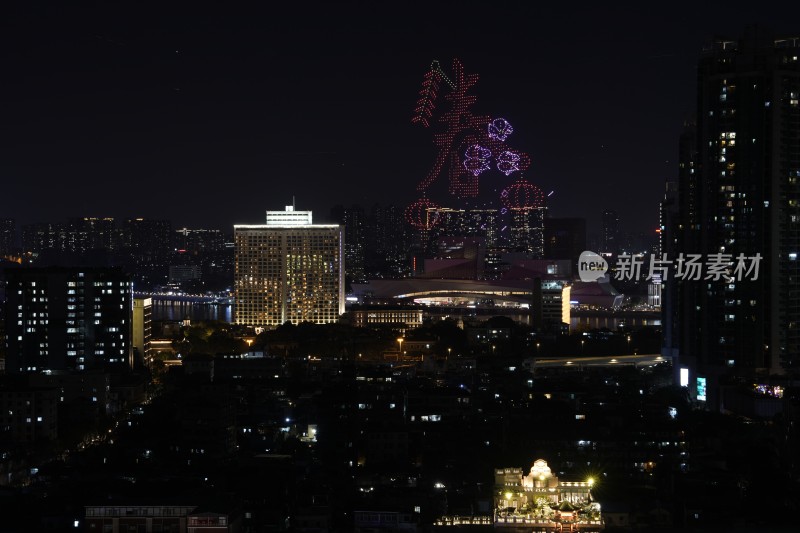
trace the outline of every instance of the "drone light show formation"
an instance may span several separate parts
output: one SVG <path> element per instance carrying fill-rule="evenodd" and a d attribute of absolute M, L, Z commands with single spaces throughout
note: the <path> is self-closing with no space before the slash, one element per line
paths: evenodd
<path fill-rule="evenodd" d="M 545 196 L 542 190 L 538 187 L 528 182 L 524 178 L 520 177 L 511 185 L 502 191 L 501 195 L 501 200 L 505 208 L 510 209 L 533 209 L 545 206 Z"/>
<path fill-rule="evenodd" d="M 478 74 L 466 74 L 460 61 L 454 58 L 450 76 L 443 70 L 438 61 L 433 61 L 423 80 L 422 88 L 415 106 L 412 122 L 437 131 L 433 135 L 433 142 L 438 151 L 432 167 L 425 178 L 418 184 L 417 189 L 423 196 L 406 209 L 406 221 L 417 229 L 429 229 L 433 223 L 423 212 L 435 205 L 425 197 L 431 185 L 446 174 L 449 193 L 461 199 L 477 198 L 479 191 L 479 177 L 486 172 L 496 170 L 506 176 L 525 170 L 530 166 L 530 157 L 526 153 L 514 149 L 506 144 L 515 130 L 506 119 L 473 114 L 471 108 L 478 98 L 468 93 L 478 80 Z M 447 108 L 437 114 L 437 105 L 443 98 Z M 517 189 L 512 187 L 503 191 L 503 195 L 516 194 Z M 523 196 L 529 192 L 519 181 L 516 185 L 524 188 Z M 502 197 L 504 204 L 509 199 Z"/>

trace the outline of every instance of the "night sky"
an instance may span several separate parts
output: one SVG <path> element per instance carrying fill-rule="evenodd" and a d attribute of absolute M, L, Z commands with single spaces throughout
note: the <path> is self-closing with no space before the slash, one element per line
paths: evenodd
<path fill-rule="evenodd" d="M 430 131 L 409 122 L 423 76 L 434 58 L 448 68 L 453 57 L 460 58 L 468 72 L 480 73 L 474 112 L 507 118 L 516 129 L 508 144 L 531 154 L 533 163 L 524 176 L 552 195 L 549 205 L 552 216 L 586 216 L 594 233 L 603 209 L 617 209 L 625 230 L 654 229 L 665 179 L 675 177 L 678 134 L 695 107 L 695 65 L 704 44 L 715 35 L 739 35 L 748 24 L 759 23 L 779 32 L 800 34 L 799 4 L 706 2 L 698 9 L 689 2 L 638 3 L 616 7 L 609 2 L 560 3 L 555 7 L 523 2 L 436 2 L 435 6 L 403 2 L 296 3 L 294 8 L 264 6 L 258 10 L 219 3 L 212 7 L 125 2 L 91 7 L 4 5 L 0 17 L 0 217 L 15 217 L 20 224 L 79 216 L 170 218 L 175 226 L 230 228 L 235 223 L 261 223 L 265 209 L 282 209 L 295 195 L 298 208 L 315 210 L 315 220 L 325 221 L 333 204 L 409 203 L 417 197 L 416 184 L 426 175 L 435 155 Z M 511 181 L 497 171 L 481 175 L 481 187 L 488 199 Z M 439 194 L 437 203 L 458 206 L 458 202 Z"/>

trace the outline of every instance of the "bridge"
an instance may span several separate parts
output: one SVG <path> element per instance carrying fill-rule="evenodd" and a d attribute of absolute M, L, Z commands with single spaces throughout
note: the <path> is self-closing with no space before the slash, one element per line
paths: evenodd
<path fill-rule="evenodd" d="M 200 294 L 181 294 L 157 292 L 134 292 L 134 298 L 150 298 L 155 302 L 167 302 L 190 303 L 194 303 L 214 305 L 226 305 L 234 303 L 233 297 L 226 297 L 212 296 Z"/>

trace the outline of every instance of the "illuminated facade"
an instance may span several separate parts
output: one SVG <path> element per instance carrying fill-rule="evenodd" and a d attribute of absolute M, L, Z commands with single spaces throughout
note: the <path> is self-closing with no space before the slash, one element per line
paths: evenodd
<path fill-rule="evenodd" d="M 570 306 L 571 294 L 571 286 L 565 280 L 549 279 L 544 279 L 535 282 L 533 291 L 532 320 L 534 326 L 538 327 L 569 326 L 571 319 L 571 310 Z"/>
<path fill-rule="evenodd" d="M 187 517 L 195 510 L 197 506 L 179 506 L 157 505 L 149 506 L 127 505 L 98 505 L 98 506 L 85 506 L 85 531 L 93 532 L 118 531 L 134 531 L 148 533 L 158 531 L 172 531 L 182 533 L 187 532 Z"/>
<path fill-rule="evenodd" d="M 526 475 L 522 468 L 503 468 L 495 470 L 494 527 L 527 528 L 526 531 L 572 531 L 592 532 L 604 529 L 600 513 L 600 505 L 593 501 L 591 492 L 594 482 L 591 478 L 584 481 L 562 481 L 553 474 L 546 461 L 537 459 Z"/>
<path fill-rule="evenodd" d="M 422 325 L 423 317 L 423 309 L 404 309 L 400 308 L 386 309 L 377 308 L 361 310 L 352 310 L 352 321 L 354 326 L 361 327 L 365 327 L 386 324 L 392 325 L 403 324 L 404 328 L 415 328 Z"/>
<path fill-rule="evenodd" d="M 270 226 L 306 226 L 312 224 L 312 211 L 296 211 L 293 206 L 286 206 L 284 211 L 266 211 L 266 224 Z"/>
<path fill-rule="evenodd" d="M 296 212 L 288 205 L 283 217 L 268 211 L 266 225 L 234 225 L 235 257 L 235 289 L 236 293 L 235 322 L 242 325 L 274 327 L 287 322 L 297 323 L 305 321 L 316 323 L 334 323 L 344 311 L 344 261 L 342 228 L 338 225 L 312 225 L 311 212 Z"/>
<path fill-rule="evenodd" d="M 529 279 L 513 280 L 472 280 L 407 278 L 399 280 L 372 280 L 367 284 L 352 284 L 353 294 L 360 302 L 367 304 L 414 304 L 431 308 L 458 308 L 491 310 L 495 313 L 519 313 L 523 320 L 529 320 L 533 325 L 560 328 L 568 327 L 570 320 L 571 285 L 563 280 L 544 279 L 537 282 Z"/>
<path fill-rule="evenodd" d="M 152 298 L 134 298 L 133 303 L 133 326 L 132 331 L 133 347 L 147 363 L 152 355 L 151 350 L 152 328 Z"/>

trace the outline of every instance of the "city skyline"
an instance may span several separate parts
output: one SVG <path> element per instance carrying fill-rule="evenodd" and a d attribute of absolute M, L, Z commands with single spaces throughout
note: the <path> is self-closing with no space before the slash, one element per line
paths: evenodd
<path fill-rule="evenodd" d="M 695 109 L 694 68 L 703 46 L 717 34 L 739 35 L 748 24 L 761 23 L 780 33 L 787 30 L 788 10 L 767 14 L 764 8 L 697 6 L 688 21 L 677 6 L 656 20 L 638 8 L 585 6 L 579 18 L 566 8 L 476 4 L 472 8 L 442 2 L 420 14 L 409 4 L 389 17 L 367 13 L 357 4 L 315 9 L 313 14 L 279 11 L 243 13 L 164 10 L 156 24 L 146 12 L 107 6 L 91 10 L 46 6 L 13 13 L 3 24 L 9 83 L 2 88 L 3 99 L 17 104 L 7 112 L 3 144 L 7 151 L 0 169 L 7 190 L 0 201 L 1 214 L 22 224 L 78 216 L 170 218 L 179 226 L 231 229 L 236 222 L 255 221 L 265 208 L 278 208 L 296 197 L 298 206 L 318 212 L 323 220 L 335 204 L 411 203 L 417 196 L 414 186 L 429 172 L 435 153 L 430 134 L 410 122 L 421 78 L 434 58 L 446 65 L 457 56 L 469 72 L 478 74 L 476 112 L 507 118 L 515 127 L 514 146 L 530 154 L 532 163 L 523 176 L 546 192 L 555 191 L 547 203 L 550 216 L 588 218 L 587 233 L 599 233 L 602 210 L 617 210 L 624 227 L 656 228 L 665 180 L 677 178 L 677 134 Z M 509 183 L 495 176 L 483 181 L 489 196 Z M 231 182 L 237 184 L 225 197 L 216 189 Z"/>
<path fill-rule="evenodd" d="M 0 214 L 0 488 L 7 508 L 2 531 L 264 532 L 485 531 L 795 531 L 800 490 L 800 27 L 792 10 L 716 3 L 659 6 L 537 5 L 464 0 L 421 4 L 315 3 L 243 8 L 160 5 L 32 6 L 0 20 L 3 113 Z"/>

